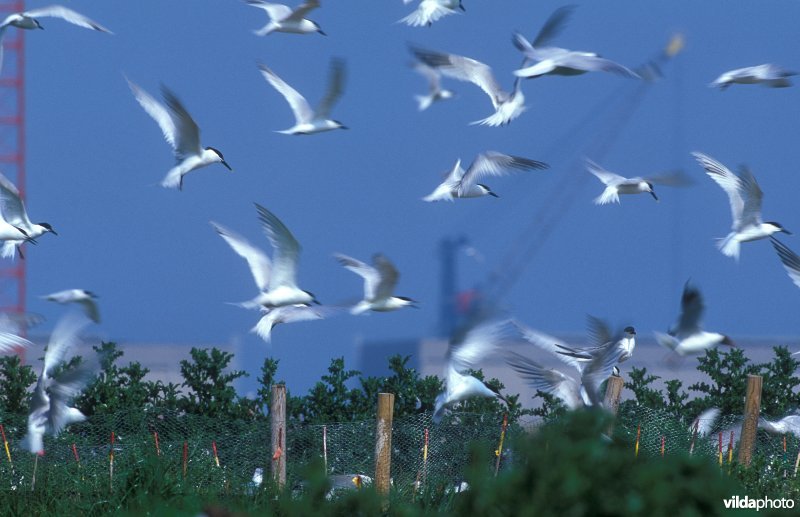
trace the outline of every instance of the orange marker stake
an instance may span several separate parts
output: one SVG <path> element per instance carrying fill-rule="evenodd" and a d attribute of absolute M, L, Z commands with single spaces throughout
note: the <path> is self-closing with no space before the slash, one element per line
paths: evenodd
<path fill-rule="evenodd" d="M 80 461 L 75 442 L 72 445 L 72 451 L 78 467 L 80 467 Z"/>
<path fill-rule="evenodd" d="M 153 432 L 155 447 L 157 455 L 158 456 L 160 456 L 160 449 L 158 433 L 159 432 L 155 431 Z"/>
<path fill-rule="evenodd" d="M 13 464 L 10 453 L 8 442 L 5 435 L 3 426 L 4 425 L 0 424 L 0 434 L 2 435 L 2 439 L 4 444 L 5 451 L 10 465 L 13 469 Z"/>
<path fill-rule="evenodd" d="M 220 467 L 220 464 L 218 456 L 217 449 L 215 441 L 212 441 L 212 446 L 214 457 L 215 463 L 217 467 Z"/>
<path fill-rule="evenodd" d="M 665 453 L 665 435 L 662 435 L 661 438 L 661 456 L 664 457 Z"/>
<path fill-rule="evenodd" d="M 719 442 L 718 449 L 718 457 L 719 465 L 722 466 L 723 462 L 723 454 L 722 449 L 723 433 L 719 431 L 719 437 L 718 444 Z"/>

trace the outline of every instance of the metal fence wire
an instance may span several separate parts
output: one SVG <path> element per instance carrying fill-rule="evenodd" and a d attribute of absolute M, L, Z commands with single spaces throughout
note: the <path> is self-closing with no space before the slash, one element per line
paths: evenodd
<path fill-rule="evenodd" d="M 7 490 L 123 490 L 152 483 L 154 491 L 166 479 L 181 491 L 250 493 L 259 487 L 253 476 L 260 469 L 265 480 L 269 476 L 271 461 L 269 421 L 223 420 L 165 410 L 150 409 L 95 417 L 74 425 L 57 437 L 45 437 L 45 455 L 37 457 L 23 449 L 20 442 L 26 431 L 25 418 L 3 418 L 6 449 L 0 455 L 0 488 Z M 414 491 L 421 487 L 457 487 L 464 479 L 472 449 L 485 458 L 487 468 L 512 468 L 513 438 L 536 431 L 542 420 L 530 420 L 509 425 L 505 435 L 505 448 L 497 464 L 502 425 L 493 414 L 451 413 L 440 424 L 432 425 L 430 413 L 394 419 L 392 430 L 392 484 L 395 491 Z M 301 492 L 310 465 L 324 465 L 328 476 L 365 476 L 367 484 L 375 468 L 376 421 L 372 420 L 318 425 L 293 423 L 286 430 L 287 487 Z M 736 457 L 742 417 L 723 416 L 707 436 L 693 436 L 689 425 L 666 413 L 638 406 L 621 409 L 613 432 L 631 443 L 637 454 L 652 456 L 690 453 L 726 464 Z M 755 454 L 767 457 L 767 464 L 793 475 L 800 444 L 795 436 L 772 436 L 759 429 Z"/>

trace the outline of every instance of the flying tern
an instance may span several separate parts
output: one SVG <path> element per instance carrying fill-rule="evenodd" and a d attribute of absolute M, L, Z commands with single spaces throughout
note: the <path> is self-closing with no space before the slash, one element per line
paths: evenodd
<path fill-rule="evenodd" d="M 794 284 L 800 287 L 800 257 L 794 252 L 782 243 L 773 237 L 771 237 L 771 241 L 786 271 Z"/>
<path fill-rule="evenodd" d="M 440 101 L 450 99 L 454 97 L 454 93 L 447 89 L 441 88 L 441 73 L 437 70 L 420 61 L 415 61 L 411 66 L 428 81 L 429 91 L 428 95 L 416 95 L 415 98 L 417 101 L 419 111 L 424 111 L 434 103 Z"/>
<path fill-rule="evenodd" d="M 401 23 L 405 23 L 410 26 L 429 26 L 434 22 L 448 15 L 456 14 L 460 11 L 465 11 L 461 0 L 422 0 L 414 12 L 398 21 Z"/>
<path fill-rule="evenodd" d="M 451 338 L 446 357 L 444 374 L 445 382 L 445 390 L 436 397 L 433 420 L 436 424 L 441 420 L 446 409 L 457 403 L 476 396 L 492 398 L 497 397 L 504 401 L 504 397 L 492 390 L 477 378 L 468 374 L 468 370 L 477 368 L 480 361 L 500 347 L 503 343 L 511 338 L 511 324 L 507 321 L 490 321 L 477 324 Z"/>
<path fill-rule="evenodd" d="M 681 356 L 698 354 L 721 345 L 735 346 L 732 340 L 726 335 L 702 330 L 700 322 L 705 308 L 702 295 L 699 289 L 686 282 L 681 300 L 681 312 L 675 326 L 666 334 L 655 332 L 655 336 L 658 343 Z"/>
<path fill-rule="evenodd" d="M 708 176 L 714 180 L 725 192 L 728 196 L 732 215 L 732 231 L 724 238 L 718 240 L 718 247 L 723 254 L 738 260 L 740 252 L 740 243 L 766 238 L 777 232 L 792 233 L 784 229 L 778 222 L 762 222 L 761 209 L 763 194 L 754 176 L 747 167 L 742 167 L 738 176 L 719 162 L 700 152 L 691 153 L 704 168 Z"/>
<path fill-rule="evenodd" d="M 100 323 L 99 311 L 96 301 L 97 295 L 90 291 L 83 289 L 70 289 L 49 294 L 42 297 L 43 299 L 61 304 L 74 303 L 81 305 L 85 313 L 90 319 L 96 323 Z"/>
<path fill-rule="evenodd" d="M 582 362 L 589 362 L 595 358 L 598 354 L 605 353 L 604 349 L 608 347 L 617 347 L 621 353 L 619 358 L 619 362 L 623 362 L 631 357 L 635 346 L 636 330 L 631 326 L 625 327 L 622 332 L 616 335 L 612 334 L 607 324 L 603 320 L 589 315 L 588 321 L 589 331 L 592 341 L 596 345 L 585 348 L 573 347 L 561 345 L 557 345 L 560 354 L 570 356 Z"/>
<path fill-rule="evenodd" d="M 4 175 L 0 174 L 0 210 L 3 219 L 11 228 L 0 223 L 0 238 L 4 241 L 0 255 L 5 258 L 13 258 L 15 253 L 24 242 L 32 242 L 36 238 L 48 232 L 57 235 L 52 226 L 47 222 L 32 223 L 29 218 L 24 203 L 16 186 Z"/>
<path fill-rule="evenodd" d="M 791 81 L 788 78 L 797 74 L 797 72 L 787 70 L 777 65 L 771 64 L 760 65 L 732 70 L 725 72 L 707 86 L 714 88 L 719 88 L 723 91 L 733 84 L 760 84 L 764 86 L 776 88 L 783 87 L 788 87 L 792 85 Z"/>
<path fill-rule="evenodd" d="M 92 375 L 91 368 L 85 363 L 52 376 L 54 368 L 63 362 L 67 353 L 78 343 L 80 331 L 88 324 L 88 320 L 73 314 L 68 314 L 59 321 L 52 333 L 46 349 L 42 370 L 32 397 L 28 419 L 28 431 L 23 441 L 23 447 L 31 452 L 43 454 L 43 437 L 46 432 L 56 436 L 68 425 L 85 420 L 85 416 L 77 409 L 69 406 L 69 401 L 79 394 L 89 381 Z"/>
<path fill-rule="evenodd" d="M 627 178 L 604 169 L 592 160 L 587 159 L 586 164 L 588 171 L 598 178 L 606 187 L 602 194 L 594 199 L 594 204 L 603 205 L 611 203 L 620 203 L 619 195 L 630 194 L 648 193 L 658 202 L 658 198 L 654 191 L 654 184 L 659 184 L 667 186 L 683 186 L 689 183 L 688 179 L 681 172 L 671 172 L 660 175 Z"/>
<path fill-rule="evenodd" d="M 294 10 L 285 5 L 267 2 L 259 0 L 244 0 L 251 6 L 265 10 L 270 19 L 268 23 L 260 29 L 253 31 L 257 36 L 264 36 L 273 32 L 279 32 L 301 34 L 318 33 L 322 35 L 326 35 L 317 23 L 305 18 L 308 13 L 320 6 L 319 0 L 308 0 L 294 9 Z"/>
<path fill-rule="evenodd" d="M 167 105 L 163 105 L 134 83 L 128 80 L 129 85 L 134 96 L 143 109 L 155 120 L 161 129 L 165 139 L 173 149 L 177 163 L 167 174 L 161 183 L 162 187 L 182 189 L 183 179 L 185 175 L 194 170 L 215 163 L 220 163 L 232 171 L 232 169 L 218 149 L 211 147 L 201 147 L 200 140 L 200 131 L 198 126 L 179 100 L 168 88 L 162 85 L 162 92 Z"/>
<path fill-rule="evenodd" d="M 111 31 L 83 15 L 65 7 L 60 5 L 52 5 L 47 7 L 21 12 L 13 13 L 7 16 L 0 25 L 0 37 L 5 29 L 9 26 L 24 29 L 45 29 L 37 18 L 50 17 L 60 18 L 72 24 L 82 27 L 102 32 L 111 33 Z"/>
<path fill-rule="evenodd" d="M 211 223 L 214 228 L 236 253 L 246 260 L 256 284 L 260 291 L 259 295 L 249 301 L 241 303 L 242 307 L 253 309 L 261 307 L 272 309 L 276 307 L 303 304 L 319 303 L 312 293 L 299 289 L 296 283 L 297 265 L 301 248 L 297 241 L 288 229 L 277 217 L 262 206 L 255 203 L 262 226 L 274 250 L 274 255 L 272 260 L 261 250 L 253 246 L 244 238 L 214 222 Z"/>
<path fill-rule="evenodd" d="M 340 122 L 328 118 L 331 109 L 342 94 L 345 74 L 345 66 L 344 61 L 337 59 L 332 59 L 327 91 L 316 110 L 313 110 L 305 98 L 267 67 L 259 63 L 259 69 L 266 80 L 285 98 L 293 112 L 296 120 L 295 125 L 288 129 L 276 132 L 284 134 L 310 134 L 337 129 L 349 129 Z"/>
<path fill-rule="evenodd" d="M 549 167 L 546 163 L 516 156 L 507 155 L 493 151 L 488 151 L 478 155 L 466 171 L 461 166 L 461 160 L 459 159 L 440 185 L 429 195 L 422 199 L 428 202 L 442 200 L 452 201 L 456 198 L 469 198 L 487 196 L 499 197 L 488 186 L 476 182 L 483 176 L 501 176 L 513 172 L 537 169 L 541 170 Z"/>
<path fill-rule="evenodd" d="M 781 435 L 791 433 L 800 439 L 800 415 L 796 414 L 790 414 L 776 421 L 771 421 L 767 420 L 763 417 L 759 417 L 758 427 L 759 427 L 772 434 L 779 434 Z"/>
<path fill-rule="evenodd" d="M 341 254 L 334 255 L 342 266 L 363 278 L 364 282 L 364 299 L 359 302 L 351 308 L 350 313 L 356 315 L 368 311 L 385 312 L 397 310 L 405 306 L 416 307 L 416 301 L 406 297 L 394 296 L 393 293 L 399 277 L 399 272 L 387 257 L 380 253 L 373 255 L 372 266 L 348 256 Z"/>
<path fill-rule="evenodd" d="M 527 109 L 524 105 L 524 95 L 521 89 L 521 82 L 518 78 L 514 83 L 514 87 L 511 93 L 504 91 L 495 78 L 489 66 L 472 58 L 417 48 L 412 48 L 412 51 L 419 60 L 439 71 L 444 75 L 456 79 L 473 83 L 486 93 L 490 98 L 495 109 L 495 113 L 485 118 L 471 123 L 471 124 L 488 125 L 494 127 L 508 124 L 522 114 Z"/>

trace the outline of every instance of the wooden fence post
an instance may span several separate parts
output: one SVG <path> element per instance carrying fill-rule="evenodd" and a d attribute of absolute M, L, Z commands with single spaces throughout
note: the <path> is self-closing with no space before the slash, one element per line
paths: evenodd
<path fill-rule="evenodd" d="M 740 447 L 738 458 L 739 463 L 745 466 L 749 466 L 752 456 L 755 443 L 757 427 L 759 418 L 762 387 L 762 377 L 757 375 L 748 375 L 747 382 L 744 416 L 741 430 Z"/>
<path fill-rule="evenodd" d="M 612 414 L 616 416 L 624 383 L 623 377 L 618 376 L 610 376 L 608 379 L 604 401 L 604 407 Z"/>
<path fill-rule="evenodd" d="M 388 393 L 379 393 L 378 398 L 376 439 L 375 452 L 375 485 L 377 492 L 383 496 L 388 496 L 390 487 L 391 469 L 391 445 L 393 414 L 394 394 Z"/>
<path fill-rule="evenodd" d="M 279 384 L 271 386 L 271 405 L 270 409 L 271 425 L 271 468 L 273 479 L 281 489 L 285 486 L 286 478 L 286 388 L 284 384 Z"/>

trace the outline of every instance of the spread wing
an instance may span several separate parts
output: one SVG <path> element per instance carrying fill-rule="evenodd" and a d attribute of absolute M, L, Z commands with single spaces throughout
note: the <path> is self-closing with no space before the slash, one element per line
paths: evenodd
<path fill-rule="evenodd" d="M 345 62 L 340 59 L 332 59 L 331 62 L 327 90 L 325 95 L 322 99 L 316 111 L 317 118 L 327 118 L 333 106 L 340 97 L 343 91 L 343 87 L 345 78 Z"/>
<path fill-rule="evenodd" d="M 545 169 L 549 166 L 542 162 L 516 156 L 512 156 L 493 151 L 489 151 L 478 155 L 461 179 L 459 187 L 459 194 L 464 195 L 482 176 L 498 176 L 505 175 L 510 173 L 535 169 Z"/>
<path fill-rule="evenodd" d="M 304 97 L 267 67 L 262 64 L 258 64 L 259 69 L 266 80 L 270 84 L 285 98 L 293 112 L 297 123 L 307 123 L 314 119 L 314 112 Z"/>
<path fill-rule="evenodd" d="M 264 230 L 274 249 L 273 262 L 273 269 L 269 284 L 270 290 L 280 286 L 295 286 L 297 266 L 301 249 L 300 245 L 285 225 L 273 214 L 262 206 L 255 203 Z"/>
<path fill-rule="evenodd" d="M 212 226 L 215 230 L 230 246 L 235 252 L 247 261 L 250 270 L 256 284 L 261 291 L 267 291 L 269 288 L 269 282 L 271 266 L 271 262 L 269 258 L 261 249 L 257 248 L 251 244 L 243 237 L 217 223 L 211 222 Z"/>

